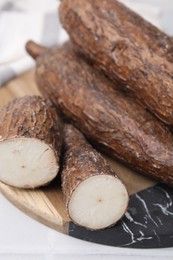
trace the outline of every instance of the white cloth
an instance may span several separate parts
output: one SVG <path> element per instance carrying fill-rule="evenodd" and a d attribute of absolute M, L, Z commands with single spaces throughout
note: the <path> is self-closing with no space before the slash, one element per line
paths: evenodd
<path fill-rule="evenodd" d="M 67 36 L 61 27 L 58 18 L 57 14 L 57 10 L 58 2 L 55 0 L 39 0 L 35 1 L 33 0 L 29 0 L 21 1 L 23 0 L 4 1 L 0 0 L 0 68 L 0 85 L 2 85 L 12 78 L 18 75 L 24 71 L 34 66 L 34 62 L 32 60 L 27 54 L 25 50 L 25 45 L 28 40 L 31 39 L 46 46 L 51 46 L 59 44 L 63 41 L 67 39 Z"/>
<path fill-rule="evenodd" d="M 9 80 L 34 66 L 34 62 L 27 54 L 25 50 L 25 45 L 28 40 L 31 39 L 46 46 L 51 46 L 59 44 L 65 41 L 68 37 L 64 30 L 62 28 L 59 22 L 57 12 L 59 1 L 53 0 L 16 0 L 0 0 L 0 71 L 0 87 Z M 141 4 L 133 0 L 120 0 L 152 22 L 159 27 L 160 12 L 158 8 L 147 5 L 143 3 Z"/>

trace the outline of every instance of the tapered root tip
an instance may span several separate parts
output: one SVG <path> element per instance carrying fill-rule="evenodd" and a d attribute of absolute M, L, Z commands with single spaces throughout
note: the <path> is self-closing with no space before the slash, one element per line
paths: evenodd
<path fill-rule="evenodd" d="M 35 59 L 42 54 L 48 50 L 49 49 L 45 47 L 38 44 L 33 41 L 32 42 L 31 40 L 27 42 L 25 46 L 25 48 L 28 54 L 34 59 Z"/>

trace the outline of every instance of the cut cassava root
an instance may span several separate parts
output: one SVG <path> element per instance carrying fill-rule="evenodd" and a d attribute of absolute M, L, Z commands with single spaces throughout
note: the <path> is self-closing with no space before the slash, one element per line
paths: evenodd
<path fill-rule="evenodd" d="M 147 108 L 156 116 L 166 124 L 173 126 L 173 82 L 172 77 L 173 73 L 172 58 L 172 53 L 173 46 L 171 38 L 167 37 L 157 29 L 151 26 L 150 30 L 148 24 L 126 8 L 115 0 L 87 0 L 62 0 L 60 7 L 60 16 L 62 24 L 69 34 L 76 50 L 86 56 L 101 70 L 116 83 L 118 80 L 123 88 L 131 91 L 136 98 L 140 101 L 143 106 Z"/>
<path fill-rule="evenodd" d="M 171 132 L 160 122 L 142 107 L 135 102 L 135 99 L 120 91 L 116 85 L 111 82 L 74 53 L 69 43 L 59 48 L 54 48 L 37 58 L 36 78 L 39 88 L 44 96 L 50 98 L 56 107 L 60 109 L 63 113 L 75 126 L 79 128 L 92 143 L 99 149 L 103 151 L 109 156 L 122 162 L 135 170 L 153 178 L 160 182 L 173 186 L 173 140 Z"/>
<path fill-rule="evenodd" d="M 92 230 L 102 229 L 110 226 L 116 223 L 124 214 L 127 209 L 128 203 L 128 195 L 125 187 L 107 163 L 105 159 L 94 149 L 91 146 L 80 132 L 71 125 L 65 125 L 64 132 L 64 156 L 61 177 L 62 175 L 62 188 L 68 213 L 71 219 L 78 224 Z"/>
<path fill-rule="evenodd" d="M 15 99 L 5 106 L 0 112 L 0 180 L 6 184 L 21 188 L 34 188 L 47 184 L 55 178 L 59 169 L 59 159 L 62 140 L 61 139 L 61 131 L 59 119 L 54 108 L 50 102 L 38 96 L 25 96 L 20 98 Z"/>

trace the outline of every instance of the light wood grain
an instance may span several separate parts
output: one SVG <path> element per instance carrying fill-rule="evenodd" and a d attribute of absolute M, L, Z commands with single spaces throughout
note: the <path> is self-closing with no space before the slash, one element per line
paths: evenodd
<path fill-rule="evenodd" d="M 39 189 L 31 190 L 18 189 L 13 187 L 8 186 L 0 182 L 0 190 L 3 195 L 17 207 L 30 216 L 44 224 L 54 229 L 67 234 L 69 219 L 66 212 L 60 185 L 58 180 L 54 180 L 53 183 L 48 186 Z M 30 71 L 15 79 L 10 82 L 5 86 L 0 89 L 0 108 L 16 97 L 27 95 L 34 95 L 32 94 L 41 95 L 34 81 L 34 72 Z M 152 180 L 136 173 L 130 170 L 118 163 L 106 157 L 111 166 L 116 172 L 120 177 L 126 186 L 129 194 L 132 194 L 146 188 L 153 186 L 156 183 Z"/>

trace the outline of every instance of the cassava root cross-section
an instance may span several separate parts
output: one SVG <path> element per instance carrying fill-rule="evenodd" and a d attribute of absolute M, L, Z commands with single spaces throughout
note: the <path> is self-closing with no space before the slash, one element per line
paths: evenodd
<path fill-rule="evenodd" d="M 37 58 L 36 79 L 40 90 L 44 96 L 50 98 L 56 107 L 60 109 L 69 120 L 84 133 L 87 138 L 100 150 L 106 152 L 108 156 L 119 160 L 133 169 L 146 175 L 154 178 L 158 181 L 173 186 L 173 137 L 170 131 L 160 122 L 148 112 L 136 103 L 135 99 L 120 91 L 118 87 L 98 72 L 92 66 L 88 64 L 74 53 L 69 43 L 59 48 L 50 49 L 44 54 Z"/>
<path fill-rule="evenodd" d="M 115 0 L 87 0 L 62 0 L 60 7 L 60 16 L 62 24 L 69 34 L 76 50 L 91 59 L 94 64 L 116 83 L 118 81 L 122 83 L 121 87 L 131 91 L 136 98 L 147 108 L 161 120 L 167 124 L 173 126 L 173 68 L 172 63 L 173 43 L 171 38 L 162 33 L 157 29 L 148 24 L 132 12 Z"/>
<path fill-rule="evenodd" d="M 128 195 L 125 187 L 103 157 L 89 144 L 81 133 L 71 125 L 65 125 L 64 130 L 64 152 L 62 172 L 61 174 L 62 178 L 62 188 L 68 213 L 71 219 L 76 223 L 89 229 L 96 230 L 105 228 L 113 225 L 123 216 L 127 209 L 128 203 Z"/>
<path fill-rule="evenodd" d="M 6 184 L 21 188 L 35 188 L 47 184 L 54 179 L 58 172 L 59 168 L 59 160 L 61 145 L 61 131 L 59 119 L 55 110 L 50 102 L 38 96 L 25 96 L 20 98 L 16 98 L 5 106 L 0 112 L 0 180 Z"/>

